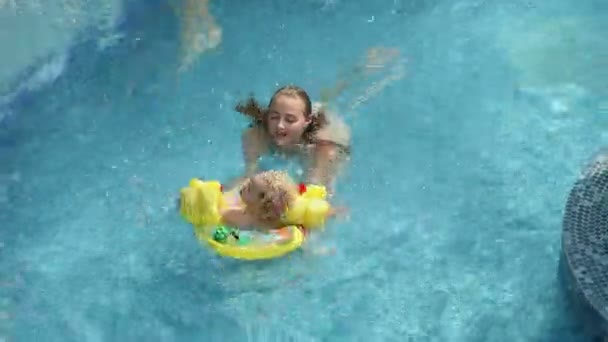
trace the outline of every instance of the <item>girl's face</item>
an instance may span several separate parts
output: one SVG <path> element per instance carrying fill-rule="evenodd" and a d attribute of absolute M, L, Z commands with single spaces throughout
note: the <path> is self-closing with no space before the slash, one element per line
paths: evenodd
<path fill-rule="evenodd" d="M 303 133 L 311 122 L 310 118 L 306 118 L 305 111 L 306 107 L 304 101 L 295 96 L 279 95 L 273 100 L 270 106 L 267 121 L 267 127 L 271 138 L 277 146 L 288 147 L 301 143 Z"/>

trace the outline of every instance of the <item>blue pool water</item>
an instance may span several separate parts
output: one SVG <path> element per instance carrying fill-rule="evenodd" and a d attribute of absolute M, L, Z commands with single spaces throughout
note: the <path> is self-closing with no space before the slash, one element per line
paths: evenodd
<path fill-rule="evenodd" d="M 220 49 L 202 55 L 187 73 L 177 73 L 178 23 L 166 3 L 132 4 L 118 43 L 100 52 L 93 41 L 75 45 L 60 77 L 45 88 L 20 94 L 7 109 L 0 131 L 3 200 L 0 258 L 0 341 L 181 341 L 185 340 L 230 341 L 585 341 L 589 338 L 571 316 L 557 281 L 561 217 L 567 193 L 582 165 L 606 140 L 608 91 L 600 67 L 608 31 L 601 18 L 608 14 L 608 8 L 598 1 L 512 1 L 396 1 L 360 2 L 333 1 L 212 3 L 211 9 L 224 33 Z M 231 108 L 251 91 L 265 100 L 278 85 L 294 82 L 308 89 L 315 97 L 374 46 L 397 48 L 406 60 L 406 75 L 344 115 L 353 132 L 353 157 L 337 187 L 336 201 L 351 208 L 351 220 L 332 222 L 321 238 L 310 243 L 336 248 L 334 255 L 321 256 L 301 253 L 269 262 L 245 263 L 217 258 L 194 239 L 191 228 L 174 212 L 173 196 L 193 175 L 227 180 L 242 171 L 239 134 L 247 122 Z M 385 71 L 352 87 L 335 101 L 337 108 L 349 108 L 365 91 L 388 76 Z"/>

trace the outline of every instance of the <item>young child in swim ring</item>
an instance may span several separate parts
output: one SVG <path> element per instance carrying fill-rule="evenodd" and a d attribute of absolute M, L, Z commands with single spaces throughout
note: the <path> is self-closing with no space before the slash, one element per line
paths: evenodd
<path fill-rule="evenodd" d="M 221 211 L 222 219 L 227 225 L 242 229 L 252 228 L 265 229 L 273 229 L 280 228 L 285 225 L 284 215 L 294 202 L 299 194 L 299 187 L 289 176 L 286 172 L 273 170 L 258 173 L 246 179 L 240 184 L 226 194 L 228 205 Z M 345 211 L 343 208 L 330 208 L 326 217 L 333 217 Z"/>

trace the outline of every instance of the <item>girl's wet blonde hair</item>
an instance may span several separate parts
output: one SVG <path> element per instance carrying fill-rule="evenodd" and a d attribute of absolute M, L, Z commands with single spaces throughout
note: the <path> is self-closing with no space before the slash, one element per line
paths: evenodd
<path fill-rule="evenodd" d="M 306 143 L 310 143 L 314 142 L 316 132 L 327 124 L 327 116 L 323 107 L 320 106 L 313 108 L 310 98 L 306 91 L 300 87 L 293 85 L 289 85 L 280 88 L 274 93 L 267 107 L 261 106 L 252 96 L 237 105 L 234 109 L 252 119 L 254 125 L 260 125 L 267 129 L 267 120 L 269 109 L 275 100 L 280 96 L 289 96 L 297 98 L 304 102 L 305 106 L 305 110 L 304 114 L 305 118 L 312 120 L 306 128 L 303 134 L 302 138 Z"/>

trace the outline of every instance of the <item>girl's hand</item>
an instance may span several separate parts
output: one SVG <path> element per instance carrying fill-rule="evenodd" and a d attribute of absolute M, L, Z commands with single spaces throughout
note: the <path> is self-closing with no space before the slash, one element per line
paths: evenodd
<path fill-rule="evenodd" d="M 348 208 L 344 207 L 331 207 L 328 214 L 329 217 L 340 217 L 349 218 L 350 216 L 350 212 Z"/>
<path fill-rule="evenodd" d="M 335 255 L 336 253 L 336 248 L 334 247 L 329 247 L 323 246 L 325 247 L 317 247 L 311 250 L 314 255 L 326 256 L 329 255 Z"/>

